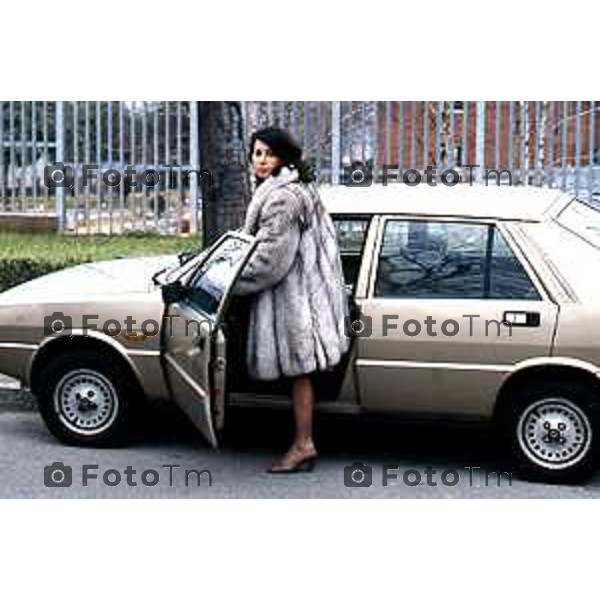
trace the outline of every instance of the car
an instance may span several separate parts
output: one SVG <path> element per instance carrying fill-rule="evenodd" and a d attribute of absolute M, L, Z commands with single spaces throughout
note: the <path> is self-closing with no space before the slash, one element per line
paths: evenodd
<path fill-rule="evenodd" d="M 324 186 L 320 192 L 338 231 L 349 313 L 343 327 L 351 340 L 349 351 L 335 368 L 315 375 L 317 409 L 337 413 L 486 423 L 495 427 L 520 473 L 550 482 L 580 481 L 594 470 L 600 439 L 598 412 L 600 397 L 600 210 L 556 189 L 461 184 L 453 187 L 392 185 Z M 227 232 L 205 250 L 184 255 L 132 258 L 84 264 L 40 277 L 0 293 L 0 371 L 19 379 L 37 398 L 40 412 L 49 430 L 63 443 L 95 446 L 123 443 L 149 399 L 176 402 L 212 446 L 220 445 L 228 405 L 284 407 L 290 400 L 286 381 L 256 381 L 247 376 L 244 354 L 249 298 L 232 294 L 236 279 L 259 242 L 240 230 Z"/>

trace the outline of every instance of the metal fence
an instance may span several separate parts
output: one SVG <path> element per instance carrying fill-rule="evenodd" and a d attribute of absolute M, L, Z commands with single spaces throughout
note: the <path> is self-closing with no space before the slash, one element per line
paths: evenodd
<path fill-rule="evenodd" d="M 184 180 L 181 173 L 198 163 L 197 102 L 80 102 L 0 102 L 0 201 L 0 210 L 5 213 L 26 215 L 56 213 L 60 229 L 81 233 L 116 233 L 137 230 L 154 230 L 164 233 L 179 233 L 185 220 L 193 226 L 195 214 L 191 207 L 197 205 L 198 185 L 194 176 Z M 155 186 L 144 185 L 142 176 L 148 170 L 157 172 L 161 178 Z M 65 165 L 62 179 L 49 186 L 48 176 L 60 172 L 60 164 Z M 126 185 L 123 175 L 128 164 L 132 180 L 138 182 L 137 186 Z M 119 176 L 122 184 L 115 185 Z"/>
<path fill-rule="evenodd" d="M 253 103 L 247 110 L 246 123 L 250 129 L 273 122 L 290 129 L 304 145 L 305 151 L 315 166 L 321 181 L 343 182 L 344 167 L 358 161 L 373 166 L 374 180 L 381 180 L 382 164 L 398 165 L 401 172 L 412 168 L 422 173 L 428 165 L 434 167 L 438 176 L 444 169 L 456 169 L 461 175 L 482 179 L 488 170 L 508 170 L 513 184 L 547 186 L 570 190 L 582 196 L 597 196 L 600 192 L 600 166 L 598 162 L 598 140 L 600 136 L 600 121 L 597 117 L 598 105 L 595 101 L 548 102 L 542 101 L 501 101 L 493 102 L 447 101 L 349 102 L 275 102 Z"/>
<path fill-rule="evenodd" d="M 117 233 L 140 230 L 172 234 L 197 228 L 201 213 L 201 195 L 197 176 L 184 177 L 184 171 L 200 170 L 198 102 L 11 102 L 0 103 L 0 214 L 56 214 L 62 231 L 80 233 Z M 489 169 L 508 170 L 513 184 L 557 187 L 590 198 L 600 198 L 600 171 L 598 151 L 600 128 L 596 101 L 509 101 L 487 102 L 460 101 L 314 102 L 281 101 L 275 102 L 243 102 L 245 141 L 254 129 L 274 123 L 290 130 L 303 147 L 321 182 L 343 183 L 346 168 L 357 161 L 372 167 L 375 181 L 381 180 L 382 164 L 398 165 L 400 174 L 410 168 L 420 172 L 431 165 L 438 175 L 448 168 L 481 179 Z M 160 182 L 156 186 L 139 185 L 135 188 L 101 177 L 115 168 L 121 175 L 129 164 L 139 177 L 148 169 L 160 173 Z M 57 162 L 72 168 L 72 179 L 49 188 L 44 169 Z M 84 164 L 99 165 L 88 185 L 84 185 Z"/>

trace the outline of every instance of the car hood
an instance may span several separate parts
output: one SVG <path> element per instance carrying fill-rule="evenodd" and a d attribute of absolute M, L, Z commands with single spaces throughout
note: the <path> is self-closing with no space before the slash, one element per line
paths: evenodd
<path fill-rule="evenodd" d="M 180 264 L 176 254 L 162 255 L 108 260 L 82 264 L 45 275 L 16 286 L 0 294 L 0 305 L 39 302 L 64 302 L 71 299 L 101 295 L 142 292 L 151 292 L 156 286 L 152 280 L 152 276 L 161 269 L 174 267 Z"/>

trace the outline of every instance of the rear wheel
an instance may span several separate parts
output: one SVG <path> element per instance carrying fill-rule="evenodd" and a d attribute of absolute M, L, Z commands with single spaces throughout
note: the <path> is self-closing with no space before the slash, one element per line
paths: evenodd
<path fill-rule="evenodd" d="M 531 478 L 555 483 L 580 481 L 590 474 L 594 468 L 600 434 L 598 430 L 598 405 L 597 390 L 583 383 L 557 379 L 527 384 L 515 394 L 501 416 L 501 423 L 505 439 L 509 444 L 516 469 Z"/>
<path fill-rule="evenodd" d="M 88 351 L 83 351 L 76 354 L 65 354 L 52 359 L 46 366 L 41 374 L 38 395 L 38 404 L 41 415 L 49 430 L 63 443 L 75 445 L 98 446 L 120 445 L 125 441 L 131 429 L 133 418 L 133 410 L 139 391 L 131 375 L 125 367 L 108 354 Z"/>

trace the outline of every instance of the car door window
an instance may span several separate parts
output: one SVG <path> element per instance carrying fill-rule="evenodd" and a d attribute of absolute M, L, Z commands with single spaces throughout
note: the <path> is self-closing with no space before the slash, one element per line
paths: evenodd
<path fill-rule="evenodd" d="M 385 225 L 377 269 L 374 293 L 375 297 L 447 299 L 540 299 L 540 295 L 523 267 L 496 226 L 491 224 L 409 220 L 388 220 Z"/>
<path fill-rule="evenodd" d="M 232 236 L 224 239 L 191 278 L 187 284 L 189 291 L 188 300 L 196 308 L 209 315 L 216 315 L 226 292 L 232 284 L 235 277 L 245 259 L 252 244 L 250 240 Z"/>
<path fill-rule="evenodd" d="M 370 217 L 337 217 L 333 216 L 333 221 L 336 228 L 338 243 L 340 250 L 345 283 L 353 289 L 358 278 L 363 254 L 363 248 L 368 228 L 370 221 Z"/>

